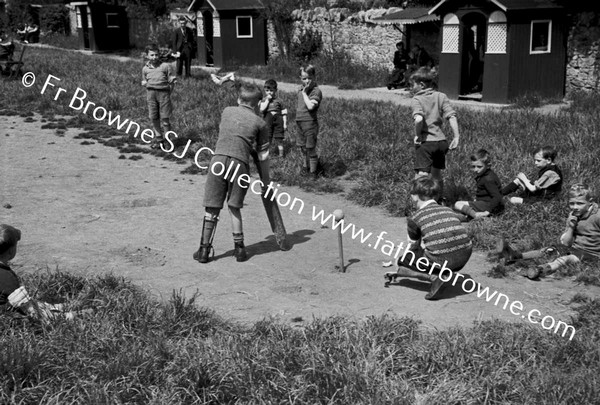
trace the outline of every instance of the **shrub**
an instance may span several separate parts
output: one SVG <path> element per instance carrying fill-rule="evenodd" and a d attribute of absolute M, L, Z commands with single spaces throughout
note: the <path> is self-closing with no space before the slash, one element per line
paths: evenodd
<path fill-rule="evenodd" d="M 322 35 L 317 30 L 311 29 L 305 29 L 292 44 L 292 56 L 301 62 L 310 62 L 321 52 L 323 45 Z"/>
<path fill-rule="evenodd" d="M 64 5 L 53 5 L 51 6 L 45 6 L 41 9 L 40 16 L 40 28 L 43 33 L 59 33 L 67 35 L 71 32 L 69 16 L 69 11 Z"/>

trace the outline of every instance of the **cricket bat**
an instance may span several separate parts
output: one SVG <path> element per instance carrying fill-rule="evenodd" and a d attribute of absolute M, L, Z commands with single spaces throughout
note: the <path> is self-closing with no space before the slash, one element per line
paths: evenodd
<path fill-rule="evenodd" d="M 272 200 L 266 195 L 261 195 L 261 197 L 267 216 L 269 222 L 277 243 L 281 250 L 286 251 L 290 249 L 290 247 L 287 241 L 287 235 L 277 202 Z M 251 154 L 257 169 L 260 178 L 263 179 L 260 163 L 258 158 L 258 154 L 252 150 Z"/>

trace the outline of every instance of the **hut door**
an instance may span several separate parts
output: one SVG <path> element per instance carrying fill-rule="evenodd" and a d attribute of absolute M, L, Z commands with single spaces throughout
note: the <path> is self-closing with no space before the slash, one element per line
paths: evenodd
<path fill-rule="evenodd" d="M 214 36 L 213 25 L 213 17 L 212 12 L 208 11 L 203 12 L 204 30 L 204 34 L 206 46 L 206 65 L 214 65 L 214 61 L 213 56 L 214 55 L 213 48 L 213 40 Z"/>
<path fill-rule="evenodd" d="M 460 94 L 464 95 L 480 93 L 482 92 L 484 65 L 485 44 L 487 21 L 484 15 L 477 13 L 468 13 L 462 19 L 463 34 L 462 37 L 462 65 Z"/>
<path fill-rule="evenodd" d="M 86 6 L 80 6 L 81 18 L 82 35 L 83 37 L 84 49 L 90 49 L 89 28 L 88 20 L 89 22 L 88 7 Z"/>

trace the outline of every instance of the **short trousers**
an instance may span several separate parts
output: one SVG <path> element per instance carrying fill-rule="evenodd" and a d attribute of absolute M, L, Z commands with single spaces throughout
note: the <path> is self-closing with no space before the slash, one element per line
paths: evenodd
<path fill-rule="evenodd" d="M 546 251 L 553 248 L 553 251 L 548 253 L 559 256 L 575 255 L 580 261 L 600 261 L 600 258 L 575 247 L 568 247 L 561 244 L 558 244 L 546 249 Z"/>
<path fill-rule="evenodd" d="M 298 136 L 296 140 L 297 146 L 308 148 L 308 149 L 315 148 L 317 144 L 317 139 L 319 130 L 319 126 L 318 121 L 296 121 L 299 130 L 298 132 Z"/>
<path fill-rule="evenodd" d="M 264 118 L 265 122 L 266 122 L 269 133 L 269 141 L 271 142 L 273 138 L 278 139 L 284 139 L 283 117 L 280 113 L 274 114 L 267 112 Z"/>
<path fill-rule="evenodd" d="M 503 211 L 504 207 L 501 203 L 497 206 L 493 206 L 490 202 L 482 201 L 468 201 L 468 205 L 472 208 L 477 212 L 483 212 L 487 211 L 491 213 L 491 214 L 495 214 L 499 213 Z"/>
<path fill-rule="evenodd" d="M 214 155 L 211 160 L 208 174 L 205 186 L 204 201 L 203 205 L 207 208 L 223 208 L 223 203 L 226 199 L 229 207 L 236 208 L 242 208 L 245 196 L 248 190 L 249 186 L 245 181 L 241 183 L 247 187 L 240 186 L 237 180 L 242 174 L 249 174 L 249 165 L 235 158 L 222 155 Z M 231 169 L 228 168 L 232 165 Z"/>
<path fill-rule="evenodd" d="M 435 267 L 431 274 L 435 275 L 439 274 L 442 266 L 456 272 L 460 271 L 467 263 L 472 253 L 472 247 L 464 248 L 458 250 L 447 254 L 443 256 L 434 255 L 424 250 L 420 245 L 418 246 L 412 245 L 410 249 L 406 249 L 414 254 L 415 257 L 413 261 L 413 255 L 404 251 L 402 253 L 398 259 L 397 264 L 398 266 L 402 266 L 421 273 L 429 273 L 433 263 L 437 263 L 440 265 Z M 427 262 L 420 265 L 421 269 L 426 269 L 426 271 L 419 270 L 416 264 L 418 259 L 422 257 L 427 258 Z"/>
<path fill-rule="evenodd" d="M 440 170 L 446 168 L 446 162 L 445 157 L 449 149 L 447 140 L 443 140 L 441 141 L 437 141 L 425 142 L 415 145 L 415 170 L 430 173 L 432 167 Z"/>
<path fill-rule="evenodd" d="M 159 90 L 147 89 L 147 100 L 149 115 L 150 120 L 167 119 L 172 115 L 172 104 L 170 98 L 170 90 Z"/>

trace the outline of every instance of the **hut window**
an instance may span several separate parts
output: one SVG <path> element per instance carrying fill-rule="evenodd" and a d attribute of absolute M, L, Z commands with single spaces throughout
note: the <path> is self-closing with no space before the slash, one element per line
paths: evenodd
<path fill-rule="evenodd" d="M 458 17 L 454 14 L 447 14 L 444 18 L 442 33 L 442 53 L 459 53 L 459 22 Z"/>
<path fill-rule="evenodd" d="M 80 7 L 77 7 L 76 10 L 76 22 L 77 28 L 82 28 L 82 24 L 81 11 Z"/>
<path fill-rule="evenodd" d="M 200 37 L 204 37 L 204 20 L 203 16 L 201 12 L 199 12 L 198 11 L 196 20 L 197 30 L 197 36 Z"/>
<path fill-rule="evenodd" d="M 531 22 L 530 49 L 530 54 L 551 53 L 551 36 L 552 20 L 535 20 Z"/>
<path fill-rule="evenodd" d="M 252 16 L 237 16 L 236 19 L 237 34 L 237 38 L 253 38 L 252 27 Z"/>
<path fill-rule="evenodd" d="M 107 28 L 120 28 L 118 14 L 116 13 L 107 13 L 106 16 Z"/>
<path fill-rule="evenodd" d="M 507 28 L 506 17 L 504 13 L 500 11 L 496 11 L 490 14 L 488 21 L 488 28 L 487 49 L 486 53 L 491 54 L 506 54 L 507 34 Z"/>
<path fill-rule="evenodd" d="M 91 10 L 89 6 L 85 8 L 87 8 L 87 12 L 88 28 L 92 28 L 92 23 Z"/>

